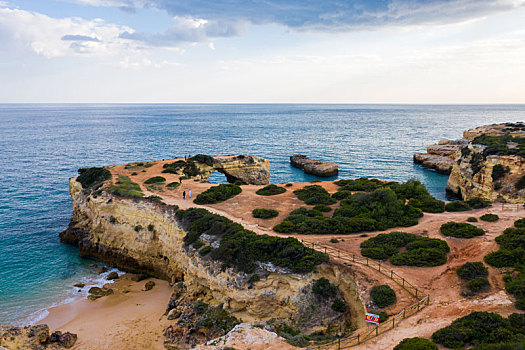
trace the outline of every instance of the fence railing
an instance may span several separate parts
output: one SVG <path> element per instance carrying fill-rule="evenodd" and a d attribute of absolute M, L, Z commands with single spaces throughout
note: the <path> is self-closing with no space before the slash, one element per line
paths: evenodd
<path fill-rule="evenodd" d="M 430 296 L 427 295 L 420 299 L 423 295 L 422 291 L 410 283 L 404 278 L 400 276 L 392 270 L 387 268 L 381 263 L 371 259 L 340 250 L 336 248 L 318 243 L 307 242 L 302 240 L 302 243 L 306 246 L 325 253 L 335 259 L 365 265 L 374 269 L 398 284 L 412 296 L 418 300 L 415 303 L 405 308 L 390 319 L 370 329 L 364 330 L 357 334 L 350 337 L 337 339 L 338 340 L 312 347 L 305 350 L 324 349 L 346 349 L 358 345 L 383 333 L 396 327 L 396 325 L 404 319 L 413 315 L 420 311 L 430 303 Z"/>

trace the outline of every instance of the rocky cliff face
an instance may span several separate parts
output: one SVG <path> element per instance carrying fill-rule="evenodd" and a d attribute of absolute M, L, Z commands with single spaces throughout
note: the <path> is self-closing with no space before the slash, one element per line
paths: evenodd
<path fill-rule="evenodd" d="M 470 144 L 462 150 L 457 151 L 455 155 L 455 160 L 446 188 L 447 192 L 457 196 L 466 200 L 475 197 L 480 197 L 491 201 L 513 203 L 525 203 L 525 189 L 519 190 L 516 188 L 516 184 L 521 177 L 525 176 L 525 158 L 515 155 L 491 155 L 484 157 L 483 154 L 484 146 Z M 497 179 L 492 175 L 495 171 L 495 166 L 503 171 L 501 179 Z"/>
<path fill-rule="evenodd" d="M 341 267 L 327 264 L 320 266 L 317 273 L 301 274 L 281 273 L 271 266 L 266 266 L 267 272 L 261 280 L 255 283 L 249 283 L 249 276 L 232 268 L 223 268 L 222 264 L 207 257 L 202 257 L 192 248 L 187 248 L 182 241 L 186 233 L 176 219 L 176 208 L 143 200 L 122 198 L 111 195 L 103 191 L 96 197 L 83 190 L 81 184 L 71 178 L 69 183 L 73 206 L 73 219 L 68 229 L 61 234 L 61 240 L 68 243 L 77 244 L 81 255 L 104 261 L 128 271 L 146 273 L 175 282 L 183 280 L 186 287 L 191 295 L 203 297 L 211 304 L 224 304 L 224 309 L 245 321 L 275 319 L 300 320 L 315 316 L 315 311 L 304 307 L 304 297 L 313 280 L 325 277 L 338 284 L 350 309 L 348 324 L 359 325 L 363 317 L 364 309 L 359 300 L 357 288 L 353 280 L 341 272 Z M 328 318 L 323 321 L 324 328 L 329 327 L 338 320 Z M 309 317 L 306 312 L 312 313 Z"/>
<path fill-rule="evenodd" d="M 301 169 L 306 173 L 322 177 L 328 177 L 337 175 L 338 171 L 338 167 L 336 163 L 306 158 L 307 156 L 300 154 L 295 154 L 289 158 L 291 163 L 294 167 Z"/>
<path fill-rule="evenodd" d="M 245 155 L 239 155 L 235 156 L 221 156 L 213 157 L 214 161 L 212 166 L 204 164 L 200 164 L 199 167 L 202 173 L 201 178 L 206 181 L 210 176 L 212 172 L 216 170 L 224 174 L 229 182 L 232 183 L 239 181 L 245 184 L 264 185 L 269 184 L 270 177 L 269 166 L 269 161 L 260 157 Z"/>

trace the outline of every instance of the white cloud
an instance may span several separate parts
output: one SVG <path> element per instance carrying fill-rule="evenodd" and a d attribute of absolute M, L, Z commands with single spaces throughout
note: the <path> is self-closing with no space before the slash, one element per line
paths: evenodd
<path fill-rule="evenodd" d="M 137 70 L 145 68 L 154 68 L 158 69 L 168 67 L 179 67 L 184 65 L 182 63 L 165 60 L 155 61 L 148 58 L 137 59 L 133 59 L 126 55 L 122 60 L 118 62 L 118 67 L 122 69 L 126 69 Z"/>
<path fill-rule="evenodd" d="M 0 36 L 4 37 L 2 45 L 4 49 L 8 47 L 22 49 L 28 49 L 40 55 L 47 57 L 59 57 L 73 55 L 108 56 L 115 55 L 123 51 L 137 50 L 137 47 L 128 41 L 119 37 L 122 32 L 133 32 L 132 28 L 109 23 L 101 19 L 87 20 L 77 17 L 55 18 L 39 13 L 16 9 L 0 8 Z M 93 38 L 87 41 L 86 38 Z"/>

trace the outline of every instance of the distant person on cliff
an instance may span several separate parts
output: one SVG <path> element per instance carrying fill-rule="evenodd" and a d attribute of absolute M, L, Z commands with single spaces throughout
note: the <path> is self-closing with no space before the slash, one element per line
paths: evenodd
<path fill-rule="evenodd" d="M 191 189 L 189 189 L 188 192 L 188 197 L 191 198 Z"/>
<path fill-rule="evenodd" d="M 186 195 L 186 191 L 183 191 L 183 199 L 185 199 Z"/>

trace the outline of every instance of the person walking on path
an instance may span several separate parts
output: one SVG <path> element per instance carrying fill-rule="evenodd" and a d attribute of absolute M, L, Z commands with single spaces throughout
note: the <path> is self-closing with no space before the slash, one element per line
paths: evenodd
<path fill-rule="evenodd" d="M 186 191 L 183 191 L 183 199 L 185 199 L 186 195 Z"/>
<path fill-rule="evenodd" d="M 189 189 L 188 192 L 188 197 L 191 198 L 191 189 Z"/>
<path fill-rule="evenodd" d="M 179 177 L 179 183 L 182 184 L 182 177 L 183 176 Z"/>

